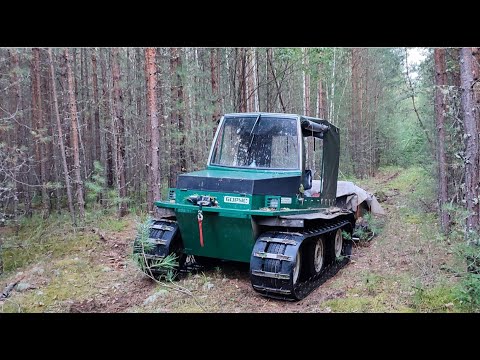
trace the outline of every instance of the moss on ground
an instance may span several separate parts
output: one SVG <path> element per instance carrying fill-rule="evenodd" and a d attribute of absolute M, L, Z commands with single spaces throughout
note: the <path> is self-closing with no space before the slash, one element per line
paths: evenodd
<path fill-rule="evenodd" d="M 69 234 L 49 236 L 41 240 L 33 240 L 30 238 L 23 240 L 16 238 L 5 242 L 3 257 L 4 265 L 4 269 L 6 273 L 18 270 L 27 265 L 47 259 L 55 259 L 66 255 L 79 253 L 94 248 L 96 244 L 96 238 L 93 234 L 79 233 L 76 235 Z"/>
<path fill-rule="evenodd" d="M 77 258 L 66 258 L 56 261 L 47 267 L 47 271 L 52 272 L 51 277 L 46 285 L 38 289 L 34 289 L 20 293 L 15 297 L 14 301 L 6 302 L 2 311 L 9 312 L 59 312 L 68 311 L 68 301 L 74 299 L 77 301 L 85 299 L 94 294 L 96 290 L 95 286 L 98 282 L 98 278 L 102 275 L 101 267 L 90 264 L 87 259 Z"/>
<path fill-rule="evenodd" d="M 464 307 L 458 302 L 456 295 L 456 287 L 446 283 L 442 284 L 436 284 L 432 287 L 428 288 L 416 288 L 412 300 L 412 307 L 418 312 L 460 312 L 464 311 Z"/>
<path fill-rule="evenodd" d="M 115 232 L 120 232 L 125 230 L 128 225 L 129 220 L 123 219 L 118 219 L 114 217 L 106 217 L 101 220 L 98 224 L 98 228 L 101 230 Z"/>

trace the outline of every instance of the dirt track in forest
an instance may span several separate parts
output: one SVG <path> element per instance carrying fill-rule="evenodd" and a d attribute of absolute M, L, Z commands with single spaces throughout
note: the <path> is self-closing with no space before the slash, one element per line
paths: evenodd
<path fill-rule="evenodd" d="M 0 290 L 15 279 L 20 278 L 32 287 L 21 292 L 13 291 L 7 301 L 1 303 L 0 310 L 7 312 L 26 311 L 43 312 L 397 312 L 424 311 L 415 299 L 417 286 L 427 286 L 436 282 L 441 274 L 440 267 L 449 261 L 451 250 L 427 237 L 432 230 L 426 219 L 408 211 L 407 193 L 415 191 L 415 182 L 403 184 L 404 188 L 396 190 L 395 182 L 401 172 L 387 171 L 360 185 L 370 192 L 381 189 L 387 193 L 387 200 L 381 204 L 388 213 L 384 219 L 381 233 L 365 246 L 356 246 L 353 251 L 352 261 L 336 275 L 314 291 L 302 301 L 286 302 L 263 298 L 252 289 L 248 274 L 248 264 L 223 263 L 214 268 L 187 275 L 172 283 L 155 283 L 140 273 L 129 257 L 131 241 L 135 235 L 135 224 L 132 217 L 125 222 L 125 228 L 120 231 L 101 231 L 92 228 L 92 240 L 80 251 L 58 259 L 46 259 L 0 277 Z M 438 311 L 451 311 L 452 303 L 439 304 Z"/>

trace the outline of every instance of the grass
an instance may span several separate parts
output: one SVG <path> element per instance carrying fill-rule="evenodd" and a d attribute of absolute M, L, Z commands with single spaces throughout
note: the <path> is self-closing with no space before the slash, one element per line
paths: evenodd
<path fill-rule="evenodd" d="M 462 304 L 460 304 L 456 296 L 456 288 L 450 284 L 445 283 L 443 284 L 438 284 L 430 288 L 416 288 L 412 300 L 412 307 L 418 312 L 461 312 L 463 309 Z"/>
<path fill-rule="evenodd" d="M 71 223 L 70 216 L 54 214 L 45 220 L 38 216 L 22 219 L 17 236 L 13 231 L 5 232 L 3 258 L 5 271 L 0 277 L 0 283 L 5 284 L 20 276 L 19 271 L 23 273 L 23 281 L 31 284 L 36 288 L 21 292 L 17 291 L 0 306 L 0 312 L 57 312 L 68 311 L 70 303 L 86 299 L 108 288 L 111 283 L 111 277 L 115 275 L 110 272 L 106 273 L 105 269 L 109 259 L 100 256 L 113 245 L 101 240 L 91 229 L 97 228 L 107 233 L 115 233 L 125 231 L 130 222 L 134 221 L 133 216 L 117 219 L 113 212 L 107 212 L 102 217 L 97 213 L 88 213 L 82 227 L 74 228 Z M 44 271 L 40 274 L 32 272 L 33 267 L 40 268 Z"/>
<path fill-rule="evenodd" d="M 410 276 L 404 273 L 398 274 L 391 274 L 383 273 L 382 270 L 366 270 L 351 271 L 350 276 L 355 282 L 355 286 L 350 286 L 343 297 L 327 301 L 319 307 L 323 312 L 328 307 L 328 311 L 335 312 L 372 312 L 376 313 L 387 312 L 413 312 L 414 310 L 409 304 L 408 300 L 411 295 Z M 332 285 L 335 287 L 341 287 L 341 280 L 339 279 Z"/>
<path fill-rule="evenodd" d="M 22 221 L 18 235 L 10 235 L 6 237 L 3 246 L 3 253 L 4 269 L 6 273 L 14 271 L 27 265 L 36 262 L 46 259 L 57 258 L 70 254 L 80 252 L 94 247 L 96 238 L 94 234 L 85 232 L 76 231 L 70 223 L 69 217 L 55 215 L 46 220 L 42 220 L 41 217 L 35 216 L 30 219 Z"/>
<path fill-rule="evenodd" d="M 423 168 L 419 167 L 411 167 L 407 169 L 401 169 L 397 168 L 395 172 L 399 172 L 398 176 L 393 179 L 388 183 L 387 188 L 392 189 L 398 189 L 402 193 L 406 194 L 412 191 L 418 186 L 423 187 L 423 185 L 430 182 L 430 178 L 428 173 Z"/>
<path fill-rule="evenodd" d="M 6 302 L 3 309 L 4 312 L 54 312 L 68 311 L 68 306 L 64 302 L 72 299 L 79 300 L 86 299 L 94 293 L 97 280 L 101 273 L 100 267 L 91 265 L 86 259 L 80 258 L 66 258 L 57 261 L 46 267 L 48 272 L 55 268 L 55 273 L 49 282 L 39 290 L 33 290 L 21 293 L 16 296 L 14 302 Z"/>
<path fill-rule="evenodd" d="M 124 219 L 119 219 L 112 217 L 106 217 L 101 220 L 98 224 L 98 229 L 113 232 L 119 232 L 123 231 L 127 227 L 130 220 Z"/>
<path fill-rule="evenodd" d="M 84 221 L 81 227 L 76 228 L 71 224 L 71 220 L 68 214 L 53 214 L 45 221 L 41 216 L 35 215 L 30 218 L 23 218 L 20 223 L 18 235 L 14 235 L 11 231 L 4 241 L 3 250 L 4 271 L 7 273 L 46 258 L 56 258 L 81 251 L 94 248 L 98 236 L 90 232 L 90 229 L 97 228 L 102 231 L 113 232 L 123 232 L 132 220 L 131 217 L 117 219 L 114 210 L 99 210 L 87 213 Z"/>
<path fill-rule="evenodd" d="M 328 309 L 332 312 L 364 313 L 369 312 L 379 313 L 396 311 L 394 312 L 411 312 L 407 307 L 393 308 L 389 306 L 385 295 L 378 295 L 373 297 L 367 296 L 354 296 L 346 298 L 329 300 L 322 305 L 323 309 Z"/>

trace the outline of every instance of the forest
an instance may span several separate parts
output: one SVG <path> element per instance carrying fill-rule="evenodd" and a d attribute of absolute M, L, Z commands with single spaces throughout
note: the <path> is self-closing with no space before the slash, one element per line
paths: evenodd
<path fill-rule="evenodd" d="M 0 312 L 476 312 L 480 311 L 480 165 L 479 138 L 480 116 L 480 48 L 257 48 L 197 48 L 0 48 L 0 290 L 6 294 L 0 298 Z M 138 225 L 155 214 L 154 201 L 167 198 L 169 188 L 175 187 L 178 174 L 204 169 L 219 121 L 223 113 L 262 112 L 297 114 L 326 119 L 341 130 L 339 179 L 353 181 L 377 196 L 388 213 L 385 218 L 371 219 L 378 236 L 354 248 L 353 263 L 297 306 L 260 298 L 251 289 L 246 270 L 230 265 L 195 274 L 176 282 L 152 283 L 136 270 L 129 255 Z"/>

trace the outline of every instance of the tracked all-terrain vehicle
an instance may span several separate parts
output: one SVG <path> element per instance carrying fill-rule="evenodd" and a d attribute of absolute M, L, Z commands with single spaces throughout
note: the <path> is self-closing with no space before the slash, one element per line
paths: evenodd
<path fill-rule="evenodd" d="M 192 255 L 199 264 L 212 259 L 218 259 L 249 263 L 251 284 L 256 291 L 265 296 L 289 300 L 302 299 L 348 262 L 352 249 L 352 234 L 355 224 L 355 212 L 342 206 L 342 199 L 336 197 L 339 158 L 340 136 L 339 129 L 326 120 L 292 114 L 258 113 L 235 113 L 224 115 L 221 119 L 211 148 L 206 169 L 178 175 L 176 187 L 169 189 L 167 200 L 155 202 L 160 215 L 150 226 L 149 242 L 153 245 L 145 255 L 146 261 L 157 261 L 174 252 L 181 267 L 187 255 Z"/>

